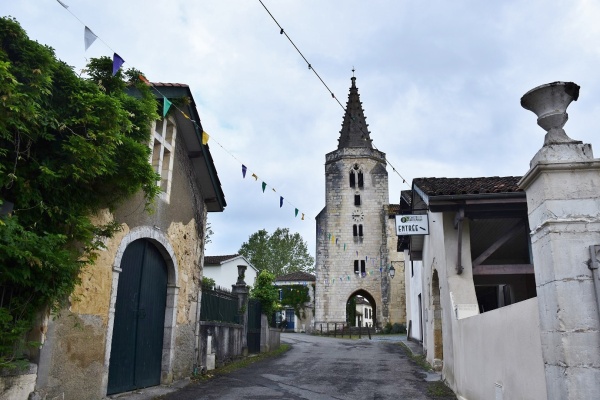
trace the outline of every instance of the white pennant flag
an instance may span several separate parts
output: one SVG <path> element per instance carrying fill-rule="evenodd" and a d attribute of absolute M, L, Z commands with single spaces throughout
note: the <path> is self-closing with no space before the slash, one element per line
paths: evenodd
<path fill-rule="evenodd" d="M 87 50 L 93 43 L 97 38 L 97 36 L 86 26 L 85 25 L 84 36 L 85 48 L 86 52 Z"/>

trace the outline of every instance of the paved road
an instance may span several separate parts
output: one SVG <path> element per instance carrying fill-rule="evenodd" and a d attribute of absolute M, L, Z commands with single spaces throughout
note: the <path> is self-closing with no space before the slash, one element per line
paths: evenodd
<path fill-rule="evenodd" d="M 261 361 L 250 366 L 225 375 L 219 375 L 212 379 L 190 384 L 177 392 L 159 398 L 173 400 L 220 399 L 357 399 L 440 399 L 427 394 L 427 386 L 431 384 L 423 380 L 420 367 L 410 361 L 399 344 L 391 341 L 337 339 L 299 334 L 282 334 L 282 342 L 293 344 L 292 348 L 280 357 Z"/>

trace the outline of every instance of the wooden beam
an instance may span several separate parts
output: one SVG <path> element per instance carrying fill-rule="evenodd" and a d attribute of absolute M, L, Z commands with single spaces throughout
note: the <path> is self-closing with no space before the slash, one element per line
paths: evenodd
<path fill-rule="evenodd" d="M 473 267 L 479 266 L 482 263 L 488 258 L 500 247 L 515 235 L 516 235 L 521 228 L 525 225 L 525 221 L 523 220 L 518 222 L 504 234 L 499 238 L 487 249 L 476 259 L 472 263 Z"/>
<path fill-rule="evenodd" d="M 534 274 L 534 269 L 533 264 L 509 264 L 507 265 L 481 265 L 473 267 L 473 275 L 496 275 L 519 274 Z"/>

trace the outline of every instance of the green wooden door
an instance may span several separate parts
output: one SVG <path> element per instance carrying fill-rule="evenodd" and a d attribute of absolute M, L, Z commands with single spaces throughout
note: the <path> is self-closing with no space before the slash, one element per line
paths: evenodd
<path fill-rule="evenodd" d="M 108 395 L 160 384 L 164 323 L 166 303 L 167 271 L 166 263 L 157 248 L 149 240 L 141 239 L 133 242 L 126 248 L 121 263 L 121 270 L 117 294 L 109 369 Z"/>

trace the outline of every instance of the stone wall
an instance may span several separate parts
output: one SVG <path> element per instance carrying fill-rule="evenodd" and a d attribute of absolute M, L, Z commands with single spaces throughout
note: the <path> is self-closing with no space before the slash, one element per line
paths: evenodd
<path fill-rule="evenodd" d="M 280 344 L 280 329 L 269 327 L 267 316 L 263 314 L 261 317 L 261 331 L 260 348 L 260 352 L 267 352 L 275 350 L 279 348 Z"/>
<path fill-rule="evenodd" d="M 216 368 L 243 356 L 243 325 L 230 323 L 202 321 L 200 324 L 200 334 L 201 342 L 200 347 L 201 361 L 200 366 L 206 370 L 210 370 L 211 362 Z M 210 361 L 210 355 L 214 355 L 214 360 Z"/>
<path fill-rule="evenodd" d="M 201 262 L 203 255 L 203 234 L 206 218 L 206 209 L 183 145 L 178 145 L 176 150 L 170 195 L 163 194 L 157 199 L 154 212 L 150 214 L 143 209 L 145 201 L 141 193 L 134 196 L 112 213 L 105 211 L 96 216 L 96 223 L 104 223 L 114 220 L 121 224 L 122 230 L 105 241 L 105 249 L 99 252 L 95 264 L 86 268 L 81 275 L 81 282 L 70 300 L 70 306 L 61 311 L 60 315 L 48 321 L 47 332 L 41 352 L 36 390 L 41 396 L 86 399 L 99 399 L 106 395 L 116 297 L 122 257 L 127 245 L 137 239 L 150 240 L 162 254 L 168 268 L 167 299 L 161 373 L 161 383 L 167 383 L 191 375 L 197 362 L 196 318 L 202 273 Z"/>
<path fill-rule="evenodd" d="M 387 275 L 382 273 L 381 269 L 389 265 L 387 238 L 388 175 L 385 166 L 385 155 L 379 151 L 367 148 L 344 148 L 327 154 L 325 170 L 326 178 L 326 206 L 317 218 L 316 275 L 315 326 L 333 322 L 344 323 L 346 319 L 346 304 L 350 297 L 358 291 L 365 291 L 374 299 L 377 324 L 381 326 L 389 321 L 389 284 Z M 349 187 L 349 173 L 356 164 L 364 177 L 364 187 Z M 365 261 L 366 276 L 354 272 L 354 260 Z M 363 225 L 363 237 L 353 235 L 353 224 Z M 355 206 L 355 195 L 361 196 L 361 206 Z"/>

